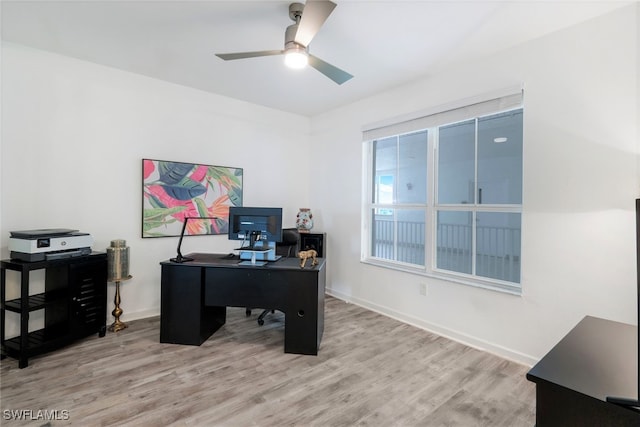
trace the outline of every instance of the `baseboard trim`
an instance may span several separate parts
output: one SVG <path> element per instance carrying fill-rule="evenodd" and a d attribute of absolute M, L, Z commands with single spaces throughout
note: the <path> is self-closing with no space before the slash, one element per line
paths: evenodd
<path fill-rule="evenodd" d="M 530 367 L 536 364 L 539 360 L 533 357 L 471 336 L 442 326 L 437 324 L 431 323 L 377 304 L 370 301 L 344 294 L 338 291 L 330 289 L 325 289 L 327 294 L 346 302 L 351 303 L 402 322 L 436 334 L 482 351 L 485 351 L 508 360 Z"/>
<path fill-rule="evenodd" d="M 126 323 L 126 322 L 160 316 L 160 309 L 154 309 L 152 310 L 146 310 L 134 312 L 133 313 L 129 312 L 124 312 L 121 317 L 121 320 Z M 107 325 L 111 324 L 114 320 L 113 316 L 109 313 L 107 320 Z"/>

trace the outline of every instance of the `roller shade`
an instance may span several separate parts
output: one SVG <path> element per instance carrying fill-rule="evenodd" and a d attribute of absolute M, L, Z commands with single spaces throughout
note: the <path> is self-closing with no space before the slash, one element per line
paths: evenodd
<path fill-rule="evenodd" d="M 400 135 L 442 125 L 456 122 L 522 106 L 523 98 L 523 87 L 505 89 L 501 91 L 460 101 L 446 105 L 442 105 L 419 113 L 365 126 L 363 130 L 363 141 L 375 140 L 395 135 Z"/>

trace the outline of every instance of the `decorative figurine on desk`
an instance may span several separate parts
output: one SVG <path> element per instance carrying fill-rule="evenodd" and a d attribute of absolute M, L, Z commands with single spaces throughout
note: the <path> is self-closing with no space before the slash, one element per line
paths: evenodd
<path fill-rule="evenodd" d="M 296 227 L 299 233 L 309 233 L 313 226 L 313 219 L 312 221 L 313 216 L 309 208 L 300 208 L 300 209 L 297 215 L 296 223 Z"/>
<path fill-rule="evenodd" d="M 124 311 L 120 307 L 120 282 L 133 278 L 129 273 L 129 247 L 126 246 L 126 240 L 111 240 L 111 246 L 106 249 L 108 266 L 108 273 L 107 282 L 116 282 L 116 290 L 114 300 L 115 307 L 112 313 L 115 319 L 113 323 L 108 329 L 112 332 L 117 332 L 128 327 L 125 323 L 120 321 L 120 317 Z"/>
<path fill-rule="evenodd" d="M 298 254 L 299 259 L 300 257 L 301 262 L 300 266 L 304 269 L 307 259 L 312 258 L 312 261 L 311 266 L 314 266 L 318 264 L 317 259 L 317 252 L 312 249 L 308 249 L 310 250 L 300 251 Z"/>

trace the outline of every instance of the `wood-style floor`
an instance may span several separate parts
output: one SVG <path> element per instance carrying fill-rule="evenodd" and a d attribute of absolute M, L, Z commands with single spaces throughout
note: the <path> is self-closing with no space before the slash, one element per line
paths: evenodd
<path fill-rule="evenodd" d="M 283 353 L 283 315 L 279 313 L 268 316 L 263 327 L 256 325 L 257 311 L 247 318 L 242 308 L 229 308 L 225 325 L 200 347 L 159 343 L 159 317 L 129 322 L 129 328 L 102 338 L 93 335 L 70 346 L 30 360 L 27 368 L 20 370 L 15 359 L 7 358 L 1 361 L 1 426 L 37 425 L 66 426 L 355 426 L 533 426 L 535 422 L 535 386 L 524 378 L 528 368 L 447 339 L 331 297 L 327 297 L 324 334 L 318 357 Z M 7 419 L 10 410 L 32 410 L 31 418 L 38 418 L 38 410 L 58 411 L 58 416 L 69 420 L 35 420 L 26 422 Z"/>

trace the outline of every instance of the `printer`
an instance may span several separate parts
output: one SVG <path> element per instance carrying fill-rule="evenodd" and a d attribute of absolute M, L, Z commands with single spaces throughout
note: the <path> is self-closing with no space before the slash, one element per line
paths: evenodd
<path fill-rule="evenodd" d="M 38 229 L 34 230 L 12 231 L 11 230 L 8 247 L 12 259 L 31 262 L 51 260 L 89 255 L 94 242 L 92 236 L 87 233 L 82 233 L 77 230 L 67 229 Z"/>

